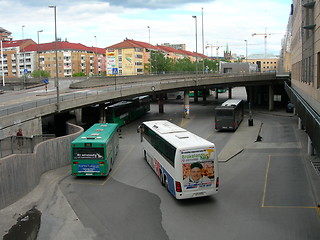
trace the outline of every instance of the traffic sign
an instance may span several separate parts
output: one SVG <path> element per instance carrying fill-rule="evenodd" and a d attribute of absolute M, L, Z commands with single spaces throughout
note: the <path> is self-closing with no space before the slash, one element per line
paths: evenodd
<path fill-rule="evenodd" d="M 112 68 L 112 74 L 114 75 L 118 74 L 118 68 Z"/>

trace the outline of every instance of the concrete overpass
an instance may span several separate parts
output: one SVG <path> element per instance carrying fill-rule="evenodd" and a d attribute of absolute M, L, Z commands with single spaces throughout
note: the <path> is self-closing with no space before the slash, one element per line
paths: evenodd
<path fill-rule="evenodd" d="M 46 103 L 41 103 L 34 100 L 33 107 L 28 108 L 22 104 L 20 111 L 8 111 L 0 114 L 0 131 L 18 124 L 37 119 L 41 119 L 41 117 L 65 112 L 72 110 L 79 109 L 85 106 L 103 103 L 107 101 L 114 100 L 155 93 L 159 94 L 172 91 L 178 91 L 199 90 L 226 87 L 230 89 L 237 86 L 243 86 L 247 87 L 248 99 L 251 103 L 258 102 L 264 97 L 259 97 L 261 85 L 267 91 L 269 104 L 269 110 L 273 110 L 273 96 L 279 85 L 283 87 L 283 82 L 288 79 L 288 75 L 282 76 L 277 76 L 276 73 L 254 73 L 250 74 L 199 74 L 177 75 L 142 75 L 127 77 L 110 77 L 99 79 L 85 81 L 73 84 L 69 87 L 80 89 L 91 89 L 90 93 L 59 94 L 59 101 L 54 97 L 48 98 Z M 10 110 L 10 105 L 7 109 Z"/>

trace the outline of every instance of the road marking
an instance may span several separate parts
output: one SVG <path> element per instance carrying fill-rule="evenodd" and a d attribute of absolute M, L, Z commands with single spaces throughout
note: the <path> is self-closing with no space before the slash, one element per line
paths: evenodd
<path fill-rule="evenodd" d="M 262 202 L 261 206 L 262 208 L 266 206 L 264 206 L 265 201 L 266 191 L 267 186 L 268 176 L 270 165 L 271 159 L 271 155 L 269 155 L 269 159 L 268 162 L 265 176 L 265 180 L 263 194 Z"/>
<path fill-rule="evenodd" d="M 99 184 L 97 184 L 102 186 L 106 184 L 109 180 L 117 171 L 122 164 L 129 156 L 133 150 L 136 146 L 136 145 L 137 144 L 133 145 L 132 146 L 123 159 L 121 159 L 119 163 L 115 169 L 113 169 L 111 173 L 103 183 Z"/>
<path fill-rule="evenodd" d="M 289 156 L 291 155 L 286 155 L 278 154 L 276 155 L 269 155 L 269 157 L 266 172 L 265 176 L 265 180 L 263 194 L 261 208 L 273 208 L 294 209 L 316 209 L 318 216 L 320 216 L 320 207 L 312 206 L 265 206 L 265 201 L 267 186 L 268 177 L 269 173 L 270 165 L 272 156 Z M 292 155 L 295 156 L 297 155 Z"/>

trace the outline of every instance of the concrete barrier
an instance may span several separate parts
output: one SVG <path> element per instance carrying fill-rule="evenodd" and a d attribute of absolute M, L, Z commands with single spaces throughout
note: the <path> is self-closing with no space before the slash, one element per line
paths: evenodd
<path fill-rule="evenodd" d="M 67 122 L 67 131 L 68 135 L 42 142 L 35 146 L 34 154 L 14 154 L 1 159 L 0 160 L 0 209 L 4 208 L 13 203 L 31 191 L 38 185 L 42 174 L 47 171 L 65 166 L 70 163 L 70 145 L 73 140 L 83 132 L 83 128 Z"/>

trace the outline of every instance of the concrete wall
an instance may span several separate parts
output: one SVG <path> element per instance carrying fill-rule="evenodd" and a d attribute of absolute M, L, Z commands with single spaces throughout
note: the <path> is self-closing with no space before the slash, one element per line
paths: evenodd
<path fill-rule="evenodd" d="M 39 184 L 40 178 L 43 173 L 47 171 L 65 166 L 70 163 L 70 145 L 73 140 L 83 132 L 83 128 L 72 124 L 68 123 L 67 127 L 68 135 L 43 142 L 37 145 L 36 145 L 34 153 L 30 154 L 16 154 L 0 159 L 0 209 L 1 209 L 13 203 L 28 193 Z"/>
<path fill-rule="evenodd" d="M 16 136 L 16 132 L 17 133 L 19 128 L 21 128 L 23 133 L 23 136 L 28 137 L 29 137 L 42 134 L 42 122 L 41 117 L 37 117 L 28 121 L 21 122 L 17 122 L 13 125 L 2 129 L 0 129 L 0 139 L 2 139 L 13 136 Z"/>

